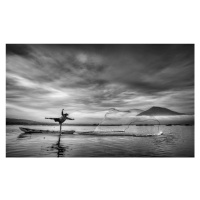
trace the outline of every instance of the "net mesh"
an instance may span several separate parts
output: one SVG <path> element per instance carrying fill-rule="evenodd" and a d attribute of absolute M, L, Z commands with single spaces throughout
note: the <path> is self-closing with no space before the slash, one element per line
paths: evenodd
<path fill-rule="evenodd" d="M 153 135 L 160 134 L 160 129 L 159 131 L 160 124 L 159 120 L 157 120 L 155 116 L 138 116 L 138 114 L 142 112 L 142 110 L 136 109 L 129 110 L 125 111 L 122 111 L 112 108 L 105 115 L 103 119 L 99 125 L 95 128 L 94 133 L 98 134 L 99 133 L 103 134 L 108 134 L 112 133 L 114 134 L 118 133 L 123 135 L 124 134 L 146 135 Z"/>

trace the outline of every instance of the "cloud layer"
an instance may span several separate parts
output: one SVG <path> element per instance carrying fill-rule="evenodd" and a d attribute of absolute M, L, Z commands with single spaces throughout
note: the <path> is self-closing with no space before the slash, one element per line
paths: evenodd
<path fill-rule="evenodd" d="M 12 44 L 6 45 L 6 83 L 7 117 L 24 118 L 44 121 L 45 116 L 58 117 L 62 108 L 70 112 L 76 113 L 76 117 L 83 116 L 81 113 L 92 113 L 100 118 L 106 110 L 110 108 L 125 109 L 139 108 L 144 110 L 154 106 L 159 106 L 168 108 L 183 113 L 194 113 L 194 45 L 187 44 L 183 45 L 168 44 L 146 45 L 141 44 L 125 45 L 66 45 Z"/>

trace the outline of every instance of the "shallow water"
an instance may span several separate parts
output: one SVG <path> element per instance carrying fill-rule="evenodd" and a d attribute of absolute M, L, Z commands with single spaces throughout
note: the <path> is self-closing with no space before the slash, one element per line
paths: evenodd
<path fill-rule="evenodd" d="M 60 143 L 58 143 L 59 138 L 59 134 L 23 134 L 19 129 L 22 125 L 18 126 L 8 125 L 6 128 L 6 157 L 194 157 L 194 126 L 161 126 L 159 129 L 163 131 L 163 135 L 148 137 L 119 136 L 103 136 L 81 135 L 62 135 L 60 139 Z M 62 130 L 89 131 L 93 131 L 95 127 L 91 126 L 63 126 Z M 34 129 L 55 130 L 59 130 L 59 126 L 22 126 L 25 127 Z"/>

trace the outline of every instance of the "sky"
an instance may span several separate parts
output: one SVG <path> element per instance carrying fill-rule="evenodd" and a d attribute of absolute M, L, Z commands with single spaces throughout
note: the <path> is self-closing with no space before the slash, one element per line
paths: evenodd
<path fill-rule="evenodd" d="M 137 109 L 146 110 L 154 106 L 164 107 L 174 111 L 189 114 L 194 114 L 194 44 L 6 44 L 6 117 L 11 118 L 24 119 L 48 122 L 43 118 L 48 117 L 60 117 L 61 109 L 70 114 L 69 116 L 74 117 L 76 122 L 95 122 L 95 119 L 102 119 L 102 116 L 111 108 L 122 110 Z"/>

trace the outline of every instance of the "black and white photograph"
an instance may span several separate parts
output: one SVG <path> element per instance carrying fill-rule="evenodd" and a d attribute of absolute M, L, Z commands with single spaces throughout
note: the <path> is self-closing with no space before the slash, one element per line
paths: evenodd
<path fill-rule="evenodd" d="M 6 157 L 194 157 L 194 63 L 194 44 L 6 44 Z"/>
<path fill-rule="evenodd" d="M 199 86 L 200 78 L 200 56 L 199 0 L 124 0 L 72 0 L 28 0 L 1 0 L 0 7 L 1 34 L 0 41 L 1 110 L 0 159 L 0 199 L 11 200 L 58 200 L 62 199 L 73 200 L 191 200 L 200 199 L 199 187 L 200 173 L 200 136 L 199 132 L 200 104 Z"/>

